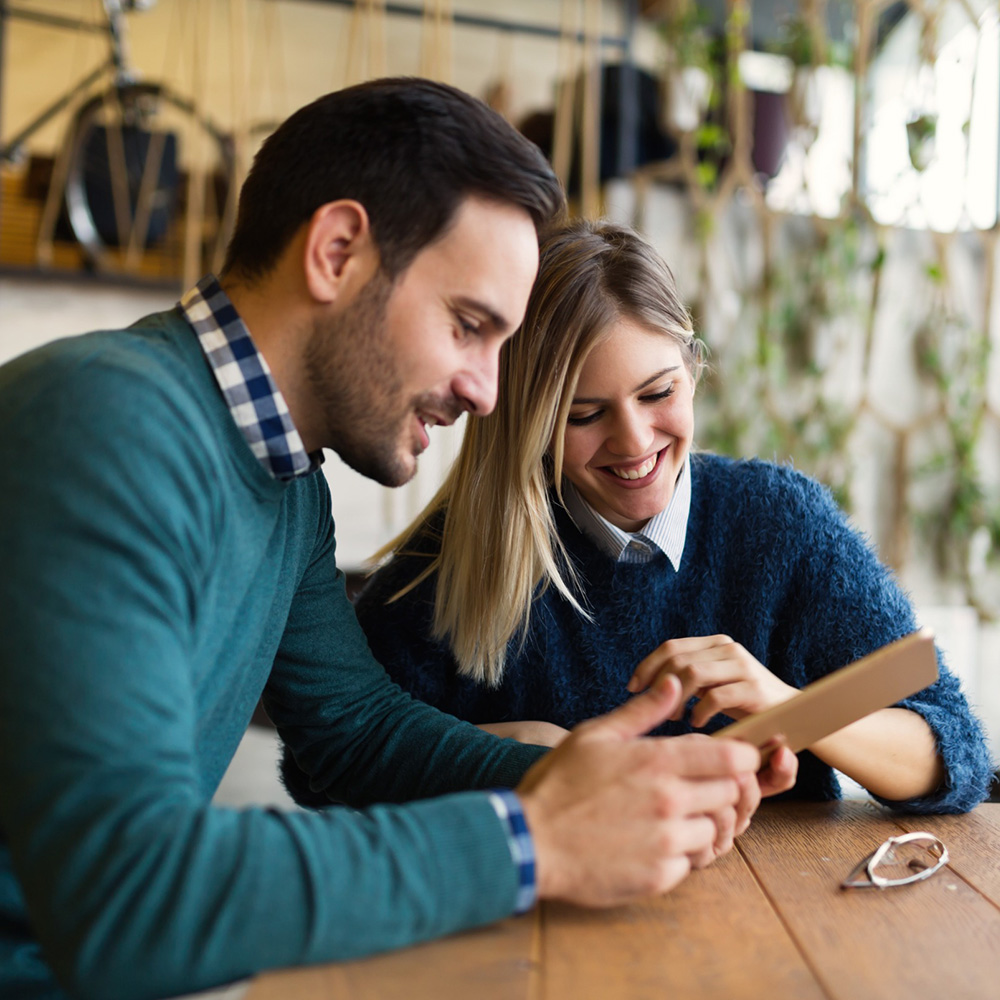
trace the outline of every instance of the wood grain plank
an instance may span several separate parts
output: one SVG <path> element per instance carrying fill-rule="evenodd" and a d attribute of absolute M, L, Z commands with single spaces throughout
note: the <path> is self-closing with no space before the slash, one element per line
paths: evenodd
<path fill-rule="evenodd" d="M 840 891 L 839 883 L 862 857 L 900 829 L 890 814 L 872 803 L 840 803 L 764 805 L 741 844 L 752 868 L 826 991 L 837 1000 L 884 1000 L 889 997 L 928 1000 L 996 997 L 1000 981 L 1000 911 L 984 896 L 948 870 L 925 882 L 893 889 Z M 990 826 L 994 852 L 999 846 L 995 827 Z M 919 825 L 930 825 L 921 816 Z"/>
<path fill-rule="evenodd" d="M 532 914 L 435 942 L 363 960 L 268 973 L 256 978 L 245 1000 L 341 1000 L 410 1000 L 423 997 L 441 1000 L 528 1000 L 532 973 L 537 964 L 539 913 L 536 909 Z"/>
<path fill-rule="evenodd" d="M 707 869 L 692 873 L 682 884 L 662 898 L 611 911 L 590 911 L 563 905 L 547 905 L 544 912 L 540 1000 L 607 1000 L 611 998 L 662 1000 L 760 1000 L 761 996 L 789 1000 L 821 1000 L 824 995 L 737 851 L 732 852 Z"/>

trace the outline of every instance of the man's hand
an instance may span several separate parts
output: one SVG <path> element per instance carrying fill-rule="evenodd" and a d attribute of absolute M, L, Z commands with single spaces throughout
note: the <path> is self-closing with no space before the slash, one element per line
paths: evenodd
<path fill-rule="evenodd" d="M 681 702 L 681 685 L 669 674 L 615 711 L 577 726 L 564 742 L 531 768 L 517 788 L 535 845 L 539 898 L 557 898 L 589 906 L 609 906 L 668 891 L 680 882 L 694 865 L 705 864 L 732 844 L 732 839 L 760 800 L 755 773 L 760 764 L 760 753 L 749 744 L 694 735 L 670 738 L 639 738 L 671 716 Z"/>
<path fill-rule="evenodd" d="M 563 741 L 569 734 L 569 730 L 557 725 L 544 721 L 527 720 L 523 721 L 477 725 L 480 729 L 500 737 L 514 739 L 526 744 L 554 747 Z"/>
<path fill-rule="evenodd" d="M 637 667 L 627 686 L 631 692 L 641 691 L 665 674 L 674 674 L 681 682 L 683 690 L 681 704 L 671 717 L 679 719 L 688 700 L 693 697 L 699 699 L 691 714 L 691 725 L 698 728 L 704 725 L 715 715 L 721 712 L 735 719 L 759 712 L 785 701 L 797 694 L 797 689 L 785 683 L 772 673 L 741 645 L 725 634 L 668 640 L 646 657 Z"/>

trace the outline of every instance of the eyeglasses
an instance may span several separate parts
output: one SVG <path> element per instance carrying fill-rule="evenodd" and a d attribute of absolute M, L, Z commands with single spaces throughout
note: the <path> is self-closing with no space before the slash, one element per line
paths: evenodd
<path fill-rule="evenodd" d="M 871 854 L 858 863 L 841 885 L 841 889 L 874 887 L 879 889 L 909 884 L 928 878 L 949 862 L 948 850 L 941 840 L 928 832 L 913 832 L 888 838 Z"/>

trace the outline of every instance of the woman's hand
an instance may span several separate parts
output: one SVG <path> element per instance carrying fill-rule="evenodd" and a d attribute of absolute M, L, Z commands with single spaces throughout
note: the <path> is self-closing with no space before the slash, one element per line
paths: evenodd
<path fill-rule="evenodd" d="M 758 786 L 762 797 L 767 797 L 781 793 L 790 789 L 794 786 L 796 780 L 798 768 L 798 758 L 787 746 L 782 744 L 780 736 L 768 741 L 776 747 L 770 755 L 768 762 L 756 775 Z"/>
<path fill-rule="evenodd" d="M 681 718 L 684 705 L 693 697 L 700 699 L 691 714 L 691 725 L 698 729 L 720 712 L 736 719 L 759 712 L 789 699 L 799 692 L 784 682 L 766 668 L 741 645 L 725 635 L 672 639 L 662 644 L 638 665 L 627 685 L 629 691 L 636 692 L 646 689 L 664 674 L 673 674 L 681 681 L 683 692 L 681 707 L 672 715 L 675 721 Z"/>
<path fill-rule="evenodd" d="M 569 731 L 557 725 L 543 721 L 520 721 L 514 722 L 487 724 L 482 724 L 477 727 L 496 736 L 514 739 L 527 744 L 555 747 L 569 735 Z"/>

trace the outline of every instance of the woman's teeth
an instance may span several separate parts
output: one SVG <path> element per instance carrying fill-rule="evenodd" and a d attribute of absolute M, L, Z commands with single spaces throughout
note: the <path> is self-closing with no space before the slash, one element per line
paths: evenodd
<path fill-rule="evenodd" d="M 609 467 L 612 472 L 619 478 L 630 480 L 637 480 L 645 477 L 652 471 L 656 464 L 656 456 L 653 456 L 637 468 L 631 469 L 626 471 L 618 469 L 614 467 Z"/>

